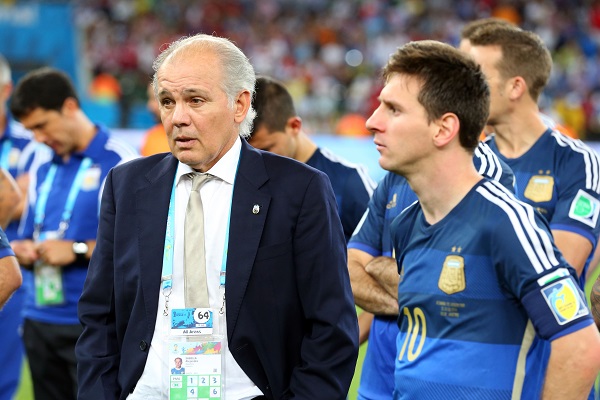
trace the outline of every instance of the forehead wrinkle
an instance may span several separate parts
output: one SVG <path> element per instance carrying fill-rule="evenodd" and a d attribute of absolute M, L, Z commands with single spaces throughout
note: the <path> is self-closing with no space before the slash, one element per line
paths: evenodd
<path fill-rule="evenodd" d="M 200 95 L 204 96 L 208 96 L 208 94 L 205 90 L 198 88 L 185 88 L 179 91 L 175 89 L 175 92 L 180 92 L 182 96 L 186 96 L 191 97 Z M 159 94 L 158 92 L 159 97 L 172 96 L 173 92 L 172 91 L 164 87 L 160 89 Z"/>

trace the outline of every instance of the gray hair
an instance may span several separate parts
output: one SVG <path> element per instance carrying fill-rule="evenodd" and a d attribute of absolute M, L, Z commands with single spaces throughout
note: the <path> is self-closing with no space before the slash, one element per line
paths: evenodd
<path fill-rule="evenodd" d="M 5 57 L 0 54 L 0 85 L 3 85 L 11 82 L 11 70 L 8 62 L 5 58 Z"/>
<path fill-rule="evenodd" d="M 248 59 L 240 49 L 228 39 L 204 34 L 198 34 L 193 36 L 185 37 L 173 42 L 163 51 L 158 56 L 154 61 L 152 67 L 155 72 L 152 83 L 156 95 L 158 89 L 157 76 L 157 72 L 168 58 L 182 49 L 192 45 L 202 48 L 212 50 L 220 59 L 224 74 L 221 86 L 227 97 L 229 102 L 229 106 L 233 108 L 235 100 L 240 92 L 245 91 L 250 92 L 251 100 L 254 96 L 256 79 L 254 70 Z M 249 137 L 252 130 L 252 126 L 256 113 L 251 104 L 246 116 L 240 125 L 240 130 L 239 135 L 244 138 Z"/>

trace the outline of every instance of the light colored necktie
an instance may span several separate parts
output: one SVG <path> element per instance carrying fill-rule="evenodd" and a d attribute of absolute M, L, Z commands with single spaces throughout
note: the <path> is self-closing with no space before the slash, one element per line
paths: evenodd
<path fill-rule="evenodd" d="M 184 247 L 184 265 L 185 277 L 184 281 L 185 295 L 185 308 L 209 308 L 207 280 L 206 275 L 204 229 L 204 224 L 203 207 L 199 189 L 204 183 L 214 177 L 207 174 L 192 173 L 188 175 L 192 178 L 192 188 L 188 202 L 185 218 Z"/>

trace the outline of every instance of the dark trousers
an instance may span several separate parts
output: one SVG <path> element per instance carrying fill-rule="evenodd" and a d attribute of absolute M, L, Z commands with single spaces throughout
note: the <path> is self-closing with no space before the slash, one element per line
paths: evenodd
<path fill-rule="evenodd" d="M 65 325 L 51 324 L 25 319 L 24 325 L 23 338 L 30 369 L 34 392 L 35 400 L 77 400 L 77 364 L 74 350 L 76 342 L 82 332 L 82 328 L 79 324 L 75 325 Z"/>

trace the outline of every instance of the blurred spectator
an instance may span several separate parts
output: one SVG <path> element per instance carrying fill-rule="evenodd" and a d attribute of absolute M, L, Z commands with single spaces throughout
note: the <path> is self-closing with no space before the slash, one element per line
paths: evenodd
<path fill-rule="evenodd" d="M 356 137 L 363 136 L 367 136 L 371 134 L 366 128 L 366 118 L 359 114 L 351 113 L 345 115 L 341 117 L 336 126 L 335 133 L 342 136 L 352 136 Z"/>
<path fill-rule="evenodd" d="M 102 104 L 107 103 L 114 103 L 118 102 L 121 96 L 121 88 L 117 79 L 112 75 L 104 71 L 100 68 L 96 68 L 95 75 L 89 86 L 88 93 L 91 99 Z"/>
<path fill-rule="evenodd" d="M 148 98 L 146 107 L 156 119 L 157 123 L 146 132 L 142 140 L 140 151 L 142 156 L 147 156 L 163 152 L 169 152 L 170 150 L 166 133 L 161 121 L 159 107 L 154 92 L 152 84 L 150 83 L 147 88 L 147 92 Z"/>
<path fill-rule="evenodd" d="M 583 103 L 585 122 L 571 129 L 583 139 L 592 122 L 600 119 L 600 111 L 584 104 L 591 92 L 600 88 L 600 65 L 598 58 L 600 39 L 600 1 L 567 0 L 465 0 L 446 2 L 435 0 L 395 2 L 387 0 L 349 0 L 342 2 L 331 0 L 265 0 L 258 2 L 247 0 L 206 0 L 202 2 L 191 2 L 184 0 L 127 2 L 123 1 L 90 0 L 77 3 L 77 20 L 83 34 L 86 61 L 92 68 L 103 68 L 114 72 L 123 90 L 123 106 L 127 111 L 134 103 L 143 104 L 145 88 L 152 61 L 162 45 L 182 36 L 199 32 L 214 33 L 232 38 L 250 58 L 257 72 L 274 77 L 288 86 L 309 133 L 333 133 L 340 117 L 347 114 L 370 115 L 370 94 L 379 92 L 378 72 L 395 48 L 411 40 L 430 38 L 457 45 L 462 26 L 470 20 L 494 16 L 504 18 L 540 35 L 555 57 L 555 68 L 545 95 L 549 100 L 542 111 L 553 116 L 559 116 L 554 98 L 573 92 Z"/>

